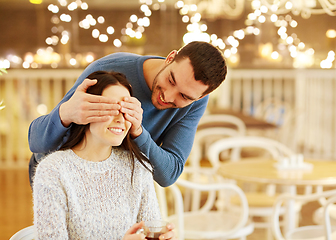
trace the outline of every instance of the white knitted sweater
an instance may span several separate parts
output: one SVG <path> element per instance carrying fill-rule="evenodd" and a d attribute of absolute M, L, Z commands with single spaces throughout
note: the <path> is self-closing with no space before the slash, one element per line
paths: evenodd
<path fill-rule="evenodd" d="M 37 239 L 122 239 L 125 233 L 133 224 L 142 220 L 160 219 L 161 217 L 151 173 L 147 170 L 136 160 L 132 186 L 131 181 L 131 164 L 128 152 L 114 147 L 111 155 L 108 159 L 101 162 L 91 162 L 80 158 L 71 150 L 59 151 L 49 155 L 38 165 L 33 186 L 34 208 L 34 224 L 37 230 Z"/>

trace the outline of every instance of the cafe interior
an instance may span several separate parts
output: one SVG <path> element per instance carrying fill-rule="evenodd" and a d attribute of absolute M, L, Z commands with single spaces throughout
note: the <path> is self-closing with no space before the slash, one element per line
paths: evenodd
<path fill-rule="evenodd" d="M 166 57 L 172 50 L 176 50 L 193 41 L 205 41 L 215 46 L 223 53 L 228 67 L 226 79 L 216 90 L 210 93 L 207 108 L 197 127 L 193 145 L 182 174 L 174 184 L 164 188 L 154 182 L 163 220 L 175 224 L 175 232 L 178 239 L 234 239 L 257 240 L 312 239 L 316 240 L 336 239 L 336 117 L 336 0 L 89 0 L 0 0 L 0 240 L 17 239 L 34 239 L 32 190 L 29 183 L 28 164 L 32 154 L 28 142 L 28 130 L 31 122 L 40 116 L 47 114 L 57 105 L 86 67 L 97 59 L 116 52 L 129 52 L 141 55 L 152 55 Z"/>

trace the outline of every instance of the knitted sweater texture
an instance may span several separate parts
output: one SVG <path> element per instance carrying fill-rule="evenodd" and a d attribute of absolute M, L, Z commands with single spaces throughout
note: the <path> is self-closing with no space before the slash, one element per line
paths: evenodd
<path fill-rule="evenodd" d="M 118 148 L 113 148 L 111 156 L 102 162 L 93 162 L 82 159 L 75 154 L 72 150 L 58 151 L 49 155 L 38 165 L 33 186 L 34 208 L 34 224 L 37 230 L 37 239 L 121 239 L 130 227 L 137 222 L 161 218 L 151 173 L 136 160 L 132 186 L 131 179 L 131 162 L 128 152 Z"/>

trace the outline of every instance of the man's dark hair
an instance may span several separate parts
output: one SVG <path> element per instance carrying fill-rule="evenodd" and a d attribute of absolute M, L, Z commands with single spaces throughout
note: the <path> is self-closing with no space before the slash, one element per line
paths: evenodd
<path fill-rule="evenodd" d="M 217 88 L 225 79 L 227 73 L 227 69 L 226 62 L 222 53 L 218 48 L 209 43 L 205 42 L 193 41 L 195 42 L 191 42 L 180 49 L 175 57 L 174 61 L 178 62 L 179 61 L 186 58 L 189 58 L 194 71 L 195 80 L 200 81 L 209 87 L 203 94 L 203 96 L 211 92 Z"/>
<path fill-rule="evenodd" d="M 116 72 L 97 71 L 90 74 L 87 78 L 90 79 L 96 79 L 97 83 L 87 89 L 87 93 L 95 95 L 102 95 L 104 89 L 112 85 L 121 85 L 125 87 L 129 92 L 131 97 L 133 96 L 132 87 L 127 80 L 124 74 Z M 147 169 L 153 173 L 144 163 L 145 162 L 149 163 L 152 166 L 147 157 L 143 154 L 135 143 L 131 138 L 130 133 L 128 132 L 120 147 L 121 147 L 130 152 L 130 154 L 132 165 L 132 178 L 133 180 L 134 164 L 135 158 Z M 86 130 L 88 129 L 90 124 L 82 125 L 72 123 L 70 130 L 70 134 L 67 140 L 59 149 L 62 150 L 70 149 L 80 143 L 84 139 Z"/>

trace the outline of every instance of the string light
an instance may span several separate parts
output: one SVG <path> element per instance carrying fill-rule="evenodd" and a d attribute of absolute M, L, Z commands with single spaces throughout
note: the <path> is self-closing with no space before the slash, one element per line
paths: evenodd
<path fill-rule="evenodd" d="M 331 68 L 333 64 L 333 63 L 335 60 L 335 52 L 333 51 L 329 51 L 328 54 L 327 58 L 321 61 L 320 66 L 321 68 L 326 69 Z"/>
<path fill-rule="evenodd" d="M 281 59 L 281 55 L 283 51 L 287 50 L 294 61 L 293 67 L 311 66 L 314 59 L 315 50 L 311 48 L 306 49 L 306 44 L 300 40 L 296 34 L 289 34 L 289 28 L 296 28 L 299 24 L 289 15 L 283 16 L 279 14 L 279 5 L 275 4 L 267 4 L 262 0 L 252 0 L 251 5 L 253 12 L 249 13 L 245 21 L 246 28 L 234 30 L 229 36 L 221 38 L 215 34 L 209 34 L 207 25 L 198 9 L 198 5 L 180 0 L 175 2 L 175 7 L 181 16 L 181 21 L 186 24 L 187 32 L 182 38 L 185 44 L 191 41 L 198 40 L 209 42 L 223 51 L 224 55 L 228 58 L 232 58 L 236 64 L 239 59 L 239 49 L 240 41 L 243 41 L 247 35 L 260 35 L 261 30 L 258 26 L 268 21 L 272 22 L 278 29 L 277 33 L 279 37 L 277 49 L 268 52 L 267 58 L 275 60 Z M 152 12 L 160 9 L 164 10 L 166 7 L 163 0 L 156 0 L 156 4 L 151 0 L 139 0 L 139 15 L 132 13 L 121 32 L 121 37 L 114 36 L 116 32 L 114 28 L 110 23 L 108 27 L 102 28 L 102 26 L 106 21 L 102 15 L 95 18 L 89 13 L 78 23 L 80 28 L 87 30 L 91 28 L 91 34 L 93 38 L 105 43 L 111 41 L 115 47 L 119 48 L 129 39 L 140 40 L 143 36 L 146 28 L 150 26 L 150 19 Z M 51 29 L 52 34 L 45 39 L 45 43 L 49 46 L 55 46 L 58 44 L 68 44 L 72 34 L 66 30 L 66 24 L 72 22 L 71 12 L 80 10 L 85 11 L 89 10 L 89 5 L 81 0 L 58 0 L 58 4 L 49 4 L 47 8 L 52 13 L 51 22 L 55 25 Z M 321 68 L 326 68 L 333 64 L 335 58 L 334 53 L 329 52 L 327 58 L 322 60 L 320 64 Z M 40 65 L 33 62 L 25 60 L 22 64 L 23 67 L 39 67 Z M 326 32 L 327 38 L 336 38 L 336 31 L 331 29 Z M 292 1 L 286 1 L 285 7 L 288 11 L 292 11 L 294 7 Z M 86 62 L 93 61 L 95 56 L 91 55 L 86 60 Z M 42 2 L 41 0 L 29 1 L 34 2 Z M 306 56 L 309 61 L 302 60 Z M 70 12 L 65 13 L 62 8 Z M 59 65 L 55 62 L 54 67 Z M 78 65 L 78 62 L 72 66 Z"/>
<path fill-rule="evenodd" d="M 44 1 L 42 0 L 29 0 L 30 3 L 35 4 L 40 4 Z"/>

